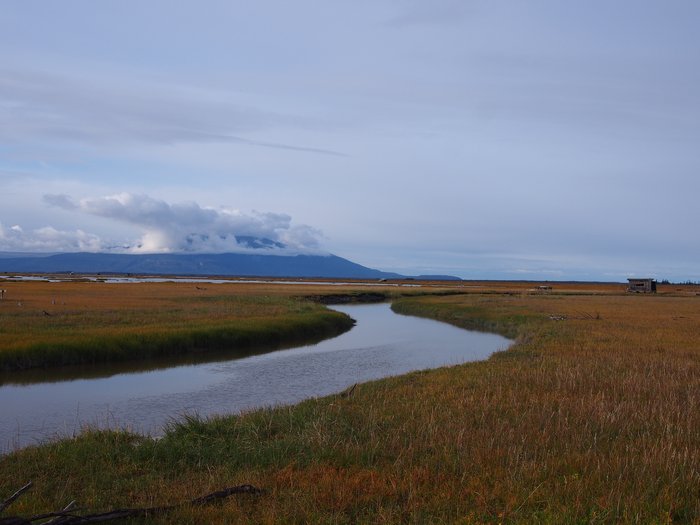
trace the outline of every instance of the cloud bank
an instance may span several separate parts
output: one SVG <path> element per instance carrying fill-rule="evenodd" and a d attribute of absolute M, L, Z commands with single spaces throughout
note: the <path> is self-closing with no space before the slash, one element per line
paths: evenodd
<path fill-rule="evenodd" d="M 48 194 L 43 197 L 45 204 L 64 210 L 108 219 L 134 227 L 141 232 L 139 239 L 110 242 L 80 229 L 73 231 L 60 231 L 50 226 L 26 232 L 18 225 L 7 227 L 0 225 L 0 251 L 65 252 L 75 251 L 141 253 L 201 253 L 250 252 L 286 255 L 301 253 L 321 253 L 319 240 L 323 236 L 319 230 L 305 225 L 292 225 L 292 218 L 287 214 L 254 212 L 247 214 L 235 209 L 204 207 L 194 202 L 170 203 L 144 195 L 122 193 L 114 195 L 76 200 L 65 194 Z"/>
<path fill-rule="evenodd" d="M 50 226 L 40 228 L 29 231 L 25 231 L 21 226 L 17 225 L 7 227 L 0 223 L 0 251 L 15 252 L 76 252 L 80 251 L 95 252 L 102 250 L 103 244 L 99 236 L 87 233 L 82 230 L 66 231 L 58 230 Z"/>

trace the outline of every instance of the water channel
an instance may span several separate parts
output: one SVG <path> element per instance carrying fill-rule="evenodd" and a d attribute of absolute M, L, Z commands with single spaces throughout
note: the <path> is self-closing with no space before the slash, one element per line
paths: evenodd
<path fill-rule="evenodd" d="M 497 335 L 463 330 L 441 322 L 395 314 L 385 302 L 380 304 L 333 306 L 358 321 L 353 329 L 337 337 L 315 344 L 232 359 L 216 354 L 207 362 L 193 363 L 180 360 L 152 365 L 151 369 L 137 368 L 147 365 L 138 363 L 72 371 L 18 373 L 3 377 L 0 387 L 0 453 L 59 437 L 72 436 L 88 425 L 103 428 L 126 428 L 139 433 L 158 435 L 167 423 L 188 414 L 203 416 L 238 412 L 259 407 L 295 403 L 307 398 L 339 392 L 354 384 L 416 370 L 432 368 L 488 358 L 495 351 L 507 348 L 512 341 Z"/>

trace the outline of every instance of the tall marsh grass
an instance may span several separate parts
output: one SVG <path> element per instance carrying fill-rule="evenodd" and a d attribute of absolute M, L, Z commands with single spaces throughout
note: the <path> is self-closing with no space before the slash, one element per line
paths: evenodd
<path fill-rule="evenodd" d="M 121 432 L 89 432 L 74 439 L 23 450 L 0 459 L 0 498 L 32 479 L 38 488 L 12 507 L 20 515 L 55 509 L 76 498 L 84 508 L 166 504 L 229 485 L 250 482 L 268 491 L 262 497 L 247 497 L 203 509 L 185 509 L 154 523 L 698 523 L 700 512 L 700 297 L 618 296 L 604 289 L 602 295 L 497 293 L 407 299 L 396 302 L 396 310 L 442 319 L 459 326 L 490 328 L 518 338 L 518 344 L 486 361 L 406 375 L 359 385 L 352 395 L 309 400 L 293 407 L 259 410 L 238 416 L 188 420 L 172 425 L 162 440 L 155 441 Z"/>
<path fill-rule="evenodd" d="M 245 288 L 216 286 L 206 287 L 168 283 L 109 284 L 101 283 L 24 283 L 13 283 L 7 295 L 13 297 L 0 302 L 1 325 L 0 330 L 0 370 L 12 370 L 73 364 L 134 360 L 220 349 L 248 349 L 252 347 L 336 335 L 350 328 L 353 323 L 348 317 L 302 299 L 279 295 L 253 295 Z"/>

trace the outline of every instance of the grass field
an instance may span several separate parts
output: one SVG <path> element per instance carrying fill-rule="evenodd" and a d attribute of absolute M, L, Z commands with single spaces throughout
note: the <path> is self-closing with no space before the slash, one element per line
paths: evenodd
<path fill-rule="evenodd" d="M 516 338 L 517 344 L 487 361 L 417 373 L 360 385 L 350 397 L 335 396 L 307 401 L 295 406 L 203 421 L 190 420 L 174 426 L 157 442 L 121 432 L 88 432 L 75 439 L 27 449 L 0 458 L 0 500 L 30 479 L 36 487 L 11 507 L 13 513 L 26 515 L 59 508 L 75 498 L 81 507 L 97 510 L 129 506 L 149 506 L 181 501 L 227 486 L 249 482 L 267 491 L 261 496 L 238 496 L 221 504 L 182 510 L 147 522 L 171 523 L 700 523 L 700 300 L 693 287 L 661 287 L 657 296 L 625 295 L 620 285 L 556 285 L 551 293 L 535 293 L 529 283 L 476 283 L 464 287 L 461 295 L 396 299 L 396 311 L 437 318 L 459 326 L 493 330 Z"/>
<path fill-rule="evenodd" d="M 153 283 L 113 284 L 89 282 L 13 282 L 0 284 L 7 292 L 0 304 L 0 371 L 72 364 L 137 360 L 160 356 L 200 352 L 224 348 L 245 348 L 335 335 L 351 327 L 352 323 L 347 317 L 306 300 L 293 297 L 287 287 L 233 284 Z"/>

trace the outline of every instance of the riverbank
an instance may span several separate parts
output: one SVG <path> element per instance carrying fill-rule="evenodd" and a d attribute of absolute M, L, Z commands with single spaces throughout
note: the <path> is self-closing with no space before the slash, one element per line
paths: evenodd
<path fill-rule="evenodd" d="M 280 404 L 291 405 L 310 398 L 329 395 L 350 388 L 355 384 L 420 370 L 487 358 L 494 352 L 509 347 L 510 341 L 497 335 L 463 330 L 438 321 L 398 315 L 392 311 L 387 303 L 333 306 L 356 321 L 353 329 L 339 336 L 314 343 L 283 349 L 264 349 L 243 357 L 207 352 L 199 363 L 193 363 L 191 357 L 159 359 L 160 369 L 152 368 L 154 361 L 129 361 L 128 368 L 144 367 L 135 373 L 124 373 L 123 367 L 112 364 L 75 367 L 74 375 L 66 377 L 67 367 L 4 375 L 7 381 L 0 388 L 0 404 L 3 408 L 3 416 L 0 420 L 0 454 L 22 447 L 55 439 L 56 435 L 70 436 L 86 423 L 100 428 L 127 428 L 146 435 L 159 436 L 175 415 L 194 414 L 204 417 L 220 414 L 232 414 Z M 95 377 L 101 368 L 104 376 Z"/>
<path fill-rule="evenodd" d="M 227 486 L 249 483 L 266 490 L 265 495 L 244 495 L 220 505 L 183 509 L 152 522 L 167 523 L 383 522 L 544 523 L 696 522 L 700 517 L 700 414 L 696 409 L 700 399 L 700 297 L 682 296 L 532 294 L 512 292 L 404 299 L 394 303 L 397 310 L 441 319 L 459 326 L 488 328 L 519 339 L 516 346 L 485 361 L 362 384 L 349 395 L 310 400 L 295 406 L 203 421 L 193 419 L 174 425 L 158 442 L 121 432 L 87 432 L 74 439 L 28 449 L 0 458 L 0 500 L 31 479 L 36 487 L 12 506 L 12 513 L 26 515 L 60 508 L 75 498 L 80 507 L 101 510 L 117 507 L 151 506 L 181 501 Z"/>
<path fill-rule="evenodd" d="M 152 283 L 112 284 L 89 282 L 20 282 L 7 285 L 8 291 L 0 306 L 3 322 L 0 344 L 0 371 L 7 371 L 90 363 L 119 362 L 177 355 L 189 355 L 224 349 L 234 349 L 246 352 L 257 347 L 315 341 L 336 335 L 351 328 L 353 323 L 348 317 L 301 298 L 244 285 L 231 286 L 184 283 Z"/>

